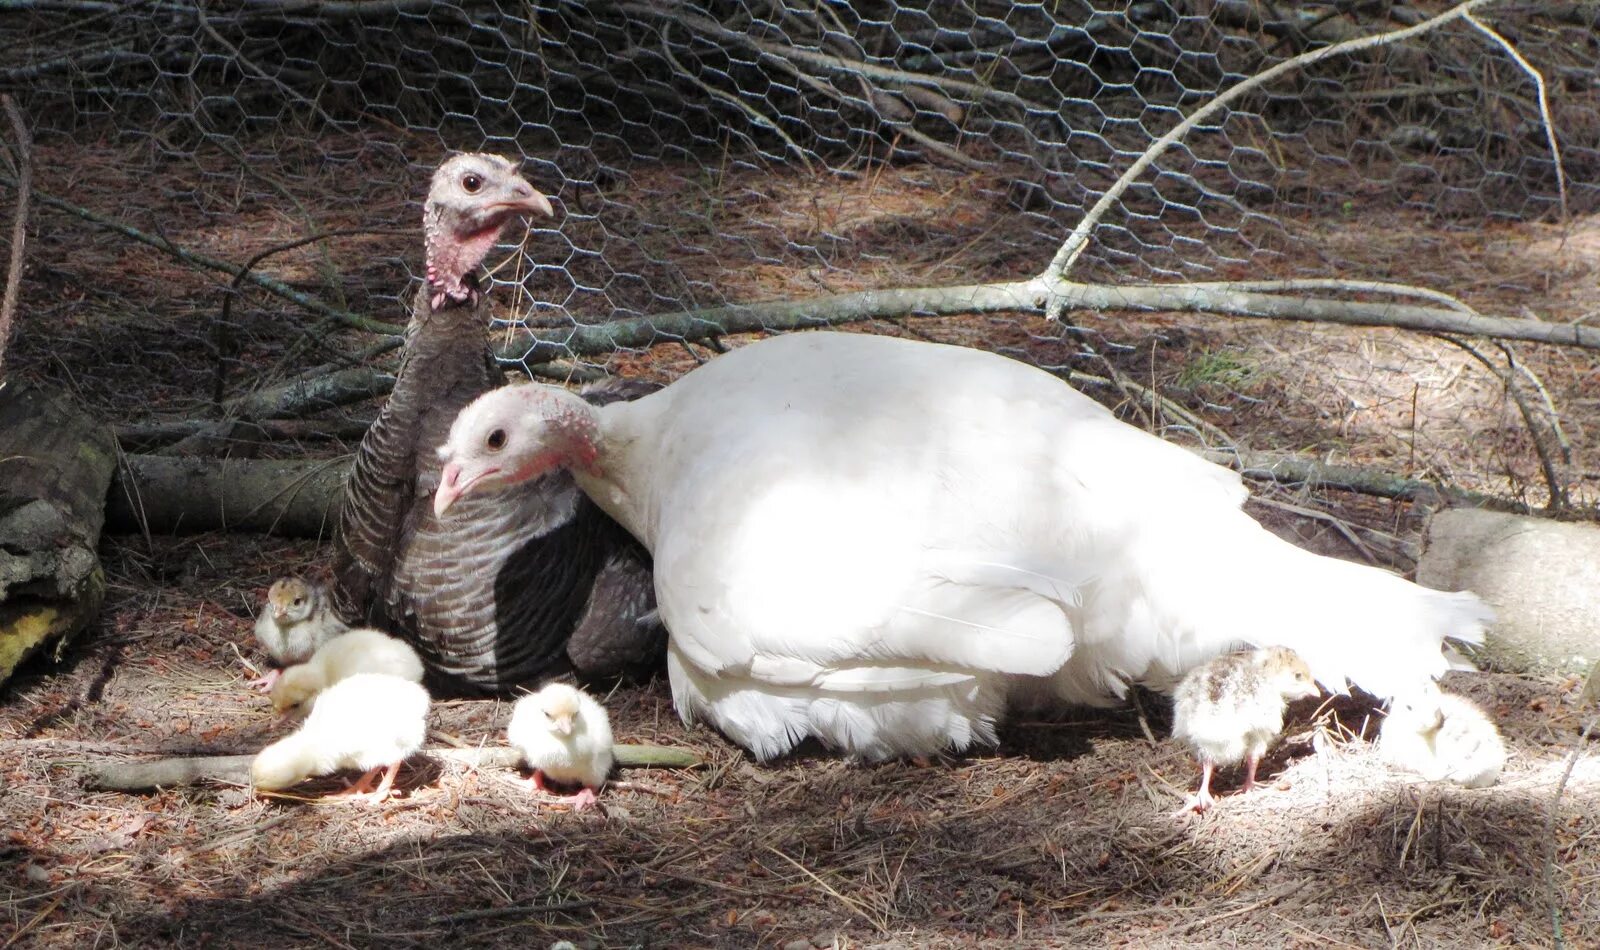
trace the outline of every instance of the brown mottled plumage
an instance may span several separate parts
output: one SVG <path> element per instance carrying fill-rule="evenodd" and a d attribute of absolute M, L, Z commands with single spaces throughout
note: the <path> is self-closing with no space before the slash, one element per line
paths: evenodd
<path fill-rule="evenodd" d="M 575 665 L 587 672 L 604 672 L 648 658 L 661 649 L 665 639 L 655 624 L 648 557 L 633 539 L 579 492 L 568 475 L 559 472 L 531 482 L 519 491 L 457 507 L 446 520 L 434 517 L 431 500 L 442 467 L 436 453 L 459 409 L 504 381 L 486 341 L 489 318 L 483 307 L 477 268 L 507 223 L 520 213 L 552 213 L 549 202 L 497 155 L 467 154 L 450 157 L 435 173 L 424 210 L 428 279 L 417 295 L 393 392 L 362 443 L 346 491 L 336 552 L 336 607 L 353 621 L 394 631 L 419 649 L 436 684 L 494 693 L 535 679 L 565 662 L 569 638 Z M 604 396 L 630 399 L 648 386 L 616 387 Z"/>

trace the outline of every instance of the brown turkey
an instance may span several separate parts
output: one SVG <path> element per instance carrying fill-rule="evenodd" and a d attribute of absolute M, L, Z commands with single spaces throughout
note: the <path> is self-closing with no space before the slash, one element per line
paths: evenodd
<path fill-rule="evenodd" d="M 550 203 L 502 157 L 460 153 L 446 160 L 434 174 L 424 209 L 427 274 L 413 307 L 398 375 L 391 395 L 359 447 L 342 510 L 335 554 L 335 606 L 350 621 L 393 631 L 420 649 L 433 685 L 475 692 L 504 692 L 516 685 L 533 683 L 570 664 L 582 673 L 607 674 L 647 662 L 664 647 L 664 633 L 656 623 L 649 557 L 632 538 L 582 494 L 565 472 L 538 478 L 517 493 L 467 501 L 439 519 L 431 511 L 441 467 L 437 453 L 457 412 L 477 396 L 505 383 L 487 343 L 488 323 L 479 266 L 508 223 L 522 214 L 554 215 Z M 615 382 L 584 395 L 600 403 L 639 396 L 654 386 Z"/>

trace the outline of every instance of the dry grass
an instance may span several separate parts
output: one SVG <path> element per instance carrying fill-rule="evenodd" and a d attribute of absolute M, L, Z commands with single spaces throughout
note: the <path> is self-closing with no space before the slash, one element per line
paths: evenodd
<path fill-rule="evenodd" d="M 1485 792 L 1414 784 L 1381 768 L 1365 741 L 1304 727 L 1272 761 L 1276 784 L 1194 821 L 1170 816 L 1196 775 L 1158 720 L 1151 744 L 1133 713 L 1075 713 L 1068 721 L 1012 723 L 999 751 L 947 762 L 860 767 L 814 753 L 758 768 L 712 734 L 679 726 L 662 682 L 623 687 L 610 699 L 621 739 L 694 747 L 711 763 L 699 772 L 633 773 L 606 795 L 609 816 L 574 815 L 530 797 L 505 774 L 416 761 L 402 773 L 403 798 L 382 809 L 319 801 L 311 794 L 257 800 L 238 788 L 178 789 L 143 797 L 81 790 L 74 762 L 149 752 L 251 752 L 281 732 L 263 700 L 242 688 L 249 614 L 273 575 L 325 562 L 325 548 L 264 537 L 107 540 L 111 592 L 102 621 L 55 668 L 42 665 L 8 688 L 0 712 L 0 946 L 437 944 L 442 940 L 541 946 L 561 937 L 596 946 L 936 946 L 1542 946 L 1552 941 L 1544 866 L 1547 844 L 1556 849 L 1552 880 L 1571 946 L 1600 945 L 1599 763 L 1579 761 L 1549 837 L 1550 800 L 1581 725 L 1571 683 L 1491 674 L 1453 682 L 1493 707 L 1514 750 L 1504 783 Z M 567 239 L 541 233 L 528 245 L 535 260 L 562 263 L 526 276 L 526 295 L 497 294 L 511 313 L 561 322 L 532 303 L 558 301 L 577 319 L 897 285 L 1013 278 L 1038 269 L 1054 236 L 1007 203 L 1005 187 L 971 173 L 902 166 L 824 183 L 734 164 L 710 172 L 660 165 L 637 168 L 607 196 L 564 194 Z M 1243 445 L 1381 468 L 1541 502 L 1545 496 L 1526 431 L 1493 377 L 1448 344 L 1396 333 L 1159 314 L 1078 314 L 1090 340 L 1121 373 L 1193 410 Z M 213 380 L 212 319 L 225 281 L 54 212 L 43 212 L 13 360 L 27 374 L 57 381 L 112 421 L 202 411 Z M 41 188 L 233 261 L 317 227 L 410 227 L 420 179 L 392 157 L 433 151 L 433 140 L 341 147 L 354 165 L 324 165 L 291 150 L 253 170 L 201 153 L 194 166 L 148 161 L 124 147 L 40 142 Z M 1461 230 L 1374 203 L 1352 216 L 1287 223 L 1308 240 L 1265 256 L 1250 278 L 1320 275 L 1424 280 L 1487 311 L 1573 321 L 1600 309 L 1592 251 L 1600 223 L 1583 220 L 1565 237 L 1534 223 Z M 1390 501 L 1274 489 L 1255 513 L 1316 550 L 1406 566 L 1415 552 L 1419 513 Z M 365 238 L 274 257 L 269 271 L 363 313 L 398 321 L 413 248 Z M 317 333 L 306 352 L 285 357 L 319 322 L 256 292 L 241 302 L 232 392 L 371 344 L 356 334 Z M 1041 319 L 999 316 L 884 321 L 861 329 L 988 347 L 1050 367 L 1102 373 L 1105 364 Z M 1587 353 L 1518 348 L 1547 384 L 1575 448 L 1573 498 L 1593 505 L 1600 488 L 1592 457 L 1600 426 L 1600 360 Z M 437 729 L 475 741 L 496 741 L 509 711 L 503 702 L 450 702 L 436 709 Z M 616 372 L 671 380 L 707 354 L 666 346 L 605 361 Z"/>
<path fill-rule="evenodd" d="M 1147 701 L 1158 742 L 1145 740 L 1135 712 L 1077 712 L 1058 722 L 1016 721 L 996 752 L 932 763 L 858 766 L 812 752 L 759 768 L 711 734 L 678 725 L 663 682 L 618 688 L 610 702 L 621 739 L 693 747 L 709 762 L 701 771 L 631 772 L 604 796 L 608 815 L 574 814 L 530 796 L 509 773 L 415 760 L 402 773 L 403 797 L 379 808 L 318 799 L 331 781 L 268 800 L 238 788 L 183 788 L 142 796 L 84 791 L 74 763 L 143 752 L 249 752 L 282 732 L 264 699 L 248 691 L 234 646 L 248 641 L 246 609 L 277 570 L 314 566 L 316 547 L 242 537 L 205 536 L 183 540 L 107 543 L 114 590 L 101 627 L 57 669 L 40 669 L 13 686 L 0 715 L 3 774 L 0 915 L 31 946 L 200 945 L 435 944 L 442 939 L 539 946 L 562 937 L 593 946 L 783 946 L 803 937 L 848 947 L 1125 945 L 1208 946 L 1248 941 L 1274 946 L 1536 946 L 1550 943 L 1543 865 L 1551 796 L 1580 724 L 1573 684 L 1488 674 L 1452 680 L 1496 712 L 1514 753 L 1503 783 L 1482 792 L 1414 783 L 1384 770 L 1367 743 L 1302 715 L 1266 768 L 1269 785 L 1198 820 L 1171 815 L 1197 775 L 1185 752 L 1166 737 L 1159 702 Z M 1600 874 L 1600 761 L 1586 756 L 1575 769 L 1555 827 L 1555 882 L 1572 947 L 1600 941 L 1593 883 Z M 497 742 L 510 710 L 503 701 L 448 701 L 435 708 L 434 728 L 473 741 Z M 1346 704 L 1341 719 L 1358 731 L 1362 707 Z"/>

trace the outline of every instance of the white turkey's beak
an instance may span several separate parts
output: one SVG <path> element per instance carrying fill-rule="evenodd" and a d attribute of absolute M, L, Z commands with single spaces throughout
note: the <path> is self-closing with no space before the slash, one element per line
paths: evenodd
<path fill-rule="evenodd" d="M 573 728 L 573 719 L 569 716 L 559 716 L 552 720 L 552 724 L 555 731 L 561 735 L 570 735 Z"/>
<path fill-rule="evenodd" d="M 450 461 L 442 470 L 440 487 L 435 491 L 433 507 L 436 517 L 442 517 L 455 501 L 461 496 L 468 493 L 476 484 L 486 477 L 498 473 L 499 469 L 495 467 L 486 469 L 463 480 L 462 475 L 463 469 L 460 463 Z"/>

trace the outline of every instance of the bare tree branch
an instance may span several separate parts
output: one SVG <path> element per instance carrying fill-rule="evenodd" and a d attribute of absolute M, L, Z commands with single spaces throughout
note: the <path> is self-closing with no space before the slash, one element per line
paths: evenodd
<path fill-rule="evenodd" d="M 1237 83 L 1196 110 L 1152 144 L 1097 201 L 1059 249 L 1041 277 L 1050 284 L 1061 282 L 1088 244 L 1091 235 L 1111 208 L 1131 186 L 1158 158 L 1200 124 L 1243 95 L 1287 73 L 1304 68 L 1322 60 L 1394 43 L 1434 29 L 1495 0 L 1467 0 L 1460 4 L 1417 25 L 1381 34 L 1360 37 L 1298 55 Z M 1057 320 L 1067 306 L 1064 294 L 1050 298 L 1046 310 L 1046 317 Z"/>
<path fill-rule="evenodd" d="M 1236 290 L 1229 284 L 1112 285 L 1061 283 L 1053 296 L 1042 278 L 1024 281 L 941 287 L 899 288 L 776 302 L 736 305 L 639 317 L 559 329 L 526 330 L 511 334 L 501 350 L 502 357 L 534 364 L 567 355 L 584 356 L 683 340 L 700 340 L 728 334 L 829 327 L 875 319 L 1041 310 L 1052 296 L 1069 311 L 1175 311 L 1278 320 L 1406 329 L 1600 349 L 1600 328 L 1483 316 L 1472 312 L 1392 303 L 1328 300 Z"/>

